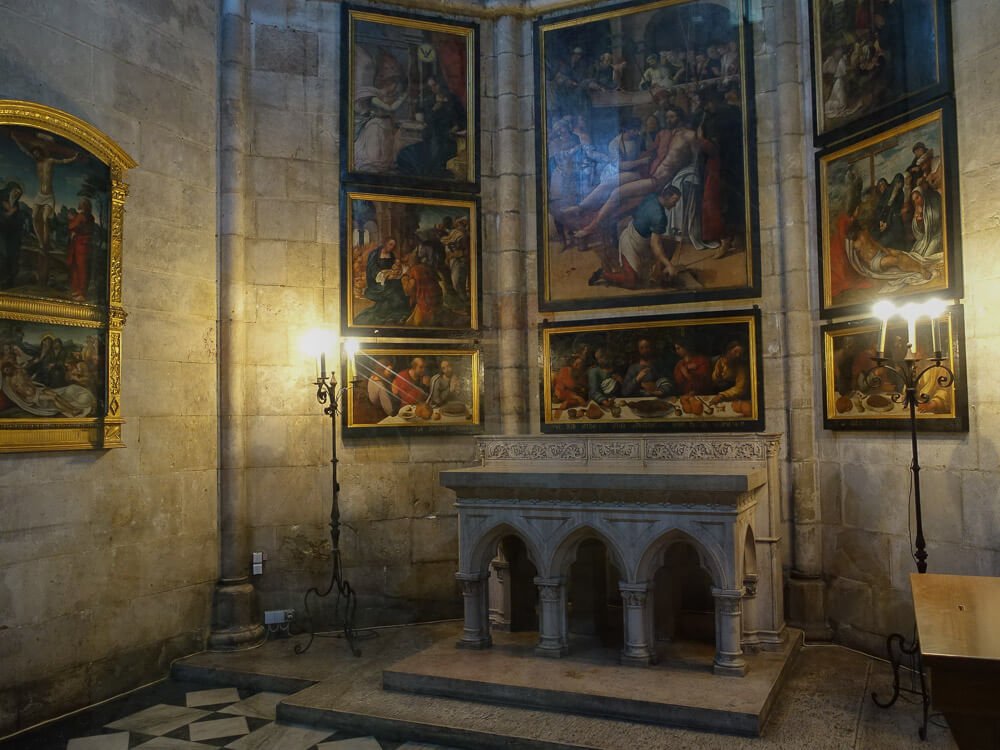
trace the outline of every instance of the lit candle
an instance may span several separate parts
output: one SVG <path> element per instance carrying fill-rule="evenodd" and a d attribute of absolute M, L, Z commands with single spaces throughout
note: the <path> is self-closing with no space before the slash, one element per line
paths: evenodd
<path fill-rule="evenodd" d="M 888 320 L 892 317 L 895 312 L 895 306 L 887 300 L 882 300 L 875 305 L 873 309 L 873 314 L 882 320 L 880 332 L 879 343 L 877 352 L 879 356 L 884 356 L 888 324 Z"/>
<path fill-rule="evenodd" d="M 318 361 L 319 365 L 319 374 L 318 376 L 320 380 L 325 380 L 326 376 L 326 357 L 325 351 L 320 353 L 320 356 Z"/>
<path fill-rule="evenodd" d="M 908 340 L 909 350 L 915 353 L 916 349 L 916 316 L 911 316 L 908 320 Z"/>

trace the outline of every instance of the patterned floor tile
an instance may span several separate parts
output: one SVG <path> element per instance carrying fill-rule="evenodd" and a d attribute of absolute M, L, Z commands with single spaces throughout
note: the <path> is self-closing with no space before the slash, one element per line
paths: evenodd
<path fill-rule="evenodd" d="M 237 737 L 249 734 L 250 730 L 245 717 L 240 716 L 195 722 L 188 725 L 189 735 L 192 741 L 198 741 L 228 737 Z"/>
<path fill-rule="evenodd" d="M 145 734 L 158 736 L 166 734 L 176 729 L 206 716 L 210 713 L 203 710 L 163 704 L 158 704 L 108 724 L 107 728 L 139 732 Z"/>
<path fill-rule="evenodd" d="M 273 723 L 269 723 L 243 737 L 224 746 L 233 750 L 305 750 L 333 735 L 333 731 L 316 729 L 308 727 L 295 725 L 280 725 Z"/>
<path fill-rule="evenodd" d="M 215 746 L 175 738 L 165 737 L 158 737 L 136 746 L 131 750 L 215 750 Z"/>
<path fill-rule="evenodd" d="M 317 750 L 382 750 L 380 743 L 373 737 L 360 737 L 321 743 L 317 746 Z"/>
<path fill-rule="evenodd" d="M 129 746 L 130 736 L 128 732 L 119 732 L 111 734 L 106 734 L 84 737 L 70 739 L 67 745 L 67 750 L 129 750 Z"/>
<path fill-rule="evenodd" d="M 276 709 L 279 702 L 287 696 L 281 693 L 262 692 L 251 696 L 230 706 L 219 710 L 220 713 L 242 715 L 274 720 L 276 716 Z"/>
<path fill-rule="evenodd" d="M 234 703 L 240 701 L 240 696 L 237 688 L 221 688 L 189 692 L 186 695 L 186 707 L 197 707 L 215 705 L 226 703 Z"/>

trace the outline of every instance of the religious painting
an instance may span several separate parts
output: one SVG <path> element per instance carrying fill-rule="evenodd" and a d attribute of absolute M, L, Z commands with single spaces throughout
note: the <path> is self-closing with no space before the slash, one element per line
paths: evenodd
<path fill-rule="evenodd" d="M 752 197 L 756 183 L 751 42 L 741 0 L 663 0 L 536 21 L 536 152 L 538 156 L 539 305 L 542 310 L 575 310 L 609 307 L 625 307 L 759 296 L 760 272 L 757 207 Z"/>
<path fill-rule="evenodd" d="M 876 360 L 882 324 L 880 319 L 870 318 L 825 325 L 822 330 L 824 365 L 824 428 L 834 430 L 910 430 L 909 407 L 905 399 L 905 385 L 901 375 L 907 366 L 905 357 L 910 336 L 907 322 L 899 318 L 891 319 L 887 327 L 883 363 Z M 915 328 L 917 366 L 915 387 L 917 426 L 919 431 L 968 431 L 968 398 L 964 365 L 964 325 L 961 305 L 953 305 L 937 323 L 923 319 L 918 321 Z M 931 359 L 938 349 L 941 353 L 941 362 Z"/>
<path fill-rule="evenodd" d="M 478 25 L 454 20 L 379 11 L 346 5 L 343 9 L 342 26 L 345 42 L 342 46 L 341 160 L 345 180 L 395 187 L 420 187 L 441 190 L 475 192 L 479 181 L 479 121 Z"/>
<path fill-rule="evenodd" d="M 596 321 L 587 323 L 545 324 L 541 325 L 542 432 L 754 431 L 763 429 L 764 421 L 760 312 L 755 310 Z"/>
<path fill-rule="evenodd" d="M 934 292 L 961 297 L 957 171 L 954 114 L 951 104 L 946 101 L 873 134 L 817 154 L 817 187 L 820 222 L 821 313 L 827 317 L 862 311 L 880 297 L 902 298 Z"/>
<path fill-rule="evenodd" d="M 952 90 L 949 3 L 941 0 L 810 0 L 816 143 L 822 145 L 866 129 L 889 117 L 899 114 Z"/>
<path fill-rule="evenodd" d="M 343 315 L 345 332 L 360 335 L 440 336 L 470 334 L 478 330 L 481 292 L 478 211 L 478 199 L 447 199 L 411 194 L 345 190 L 341 214 L 344 218 L 342 241 Z"/>
<path fill-rule="evenodd" d="M 104 422 L 108 416 L 107 395 L 107 336 L 100 326 L 89 327 L 33 322 L 0 317 L 0 452 L 105 447 Z"/>
<path fill-rule="evenodd" d="M 370 436 L 389 434 L 473 433 L 482 431 L 482 368 L 480 350 L 474 346 L 451 344 L 372 343 L 363 341 L 353 356 L 345 354 L 345 369 L 349 386 L 346 398 L 347 408 L 343 410 L 345 435 Z"/>
<path fill-rule="evenodd" d="M 136 163 L 106 135 L 76 117 L 44 105 L 16 100 L 0 100 L 0 452 L 121 447 L 121 331 L 126 317 L 122 304 L 122 245 L 126 171 Z"/>

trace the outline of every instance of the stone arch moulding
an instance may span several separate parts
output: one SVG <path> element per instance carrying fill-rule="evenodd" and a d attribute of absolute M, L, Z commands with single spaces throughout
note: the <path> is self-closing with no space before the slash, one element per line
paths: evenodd
<path fill-rule="evenodd" d="M 0 344 L 3 348 L 0 411 L 0 452 L 78 450 L 123 447 L 121 398 L 122 332 L 126 317 L 122 302 L 122 264 L 124 205 L 128 189 L 123 175 L 137 163 L 106 134 L 75 116 L 46 105 L 18 100 L 0 100 L 0 164 L 6 180 L 0 187 L 0 198 L 9 209 L 2 228 L 5 251 L 0 272 Z M 25 367 L 28 356 L 48 364 L 29 376 Z"/>

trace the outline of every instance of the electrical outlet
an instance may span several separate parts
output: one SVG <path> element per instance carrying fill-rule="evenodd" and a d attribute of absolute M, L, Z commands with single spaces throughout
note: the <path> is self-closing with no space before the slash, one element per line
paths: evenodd
<path fill-rule="evenodd" d="M 266 610 L 264 614 L 264 625 L 281 625 L 290 622 L 294 620 L 295 613 L 294 609 L 282 609 L 278 610 Z"/>

